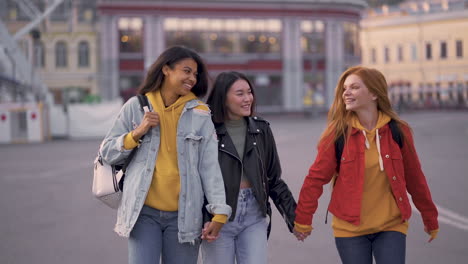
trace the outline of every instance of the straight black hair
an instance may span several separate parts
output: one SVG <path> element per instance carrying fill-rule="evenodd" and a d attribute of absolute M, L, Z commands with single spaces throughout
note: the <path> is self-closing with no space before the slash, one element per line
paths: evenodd
<path fill-rule="evenodd" d="M 255 101 L 256 103 L 254 88 L 252 84 L 247 77 L 243 74 L 239 72 L 232 71 L 228 72 L 223 72 L 219 74 L 216 78 L 214 83 L 213 88 L 208 98 L 207 103 L 209 105 L 212 112 L 212 119 L 214 123 L 224 123 L 227 117 L 227 111 L 226 104 L 227 94 L 229 90 L 234 83 L 239 80 L 245 80 L 249 84 L 253 97 L 253 101 L 251 107 L 251 111 L 250 116 L 252 116 L 255 109 Z"/>
<path fill-rule="evenodd" d="M 182 46 L 174 46 L 165 50 L 150 67 L 143 82 L 138 90 L 138 94 L 145 94 L 148 92 L 156 91 L 161 88 L 165 77 L 162 70 L 165 65 L 174 70 L 174 65 L 183 60 L 189 58 L 193 59 L 197 65 L 197 81 L 195 85 L 191 90 L 197 97 L 204 97 L 208 90 L 208 75 L 206 66 L 200 56 L 194 51 Z"/>

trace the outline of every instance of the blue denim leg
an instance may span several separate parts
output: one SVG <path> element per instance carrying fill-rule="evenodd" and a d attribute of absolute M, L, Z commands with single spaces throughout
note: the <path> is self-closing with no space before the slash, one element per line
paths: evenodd
<path fill-rule="evenodd" d="M 372 264 L 372 244 L 367 236 L 360 236 L 356 237 L 335 237 L 335 241 L 337 249 L 343 264 Z"/>
<path fill-rule="evenodd" d="M 209 243 L 205 241 L 202 242 L 202 255 L 204 264 L 226 263 L 227 264 L 260 264 L 267 263 L 267 236 L 268 218 L 262 215 L 258 203 L 255 198 L 251 189 L 241 189 L 238 197 L 238 201 L 236 213 L 234 220 L 225 224 L 221 230 L 220 236 L 216 241 Z"/>
<path fill-rule="evenodd" d="M 405 264 L 406 246 L 406 235 L 402 233 L 394 231 L 379 232 L 378 235 L 374 240 L 373 245 L 373 251 L 375 260 L 377 264 Z"/>
<path fill-rule="evenodd" d="M 335 240 L 338 251 L 343 264 L 372 264 L 372 256 L 373 254 L 377 264 L 405 264 L 406 235 L 399 232 L 387 231 L 356 237 L 336 237 Z"/>
<path fill-rule="evenodd" d="M 192 263 L 196 264 L 198 256 L 199 242 L 192 245 L 188 243 L 180 244 L 178 241 L 177 212 L 165 212 L 147 206 L 143 206 L 138 219 L 130 235 L 128 243 L 129 257 L 129 264 L 159 264 L 162 257 L 162 263 L 179 264 Z"/>
<path fill-rule="evenodd" d="M 200 240 L 197 240 L 194 244 L 188 243 L 178 243 L 178 212 L 161 212 L 161 217 L 165 224 L 163 228 L 163 235 L 162 258 L 162 264 L 197 264 L 199 248 L 200 244 Z"/>
<path fill-rule="evenodd" d="M 135 225 L 130 234 L 129 241 L 128 239 L 129 264 L 155 264 L 159 263 L 162 247 L 162 231 L 158 211 L 149 207 L 144 206 L 140 213 Z"/>

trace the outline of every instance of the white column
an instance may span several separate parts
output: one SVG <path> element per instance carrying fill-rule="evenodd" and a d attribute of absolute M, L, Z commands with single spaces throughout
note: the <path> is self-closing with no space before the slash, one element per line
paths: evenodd
<path fill-rule="evenodd" d="M 106 15 L 101 15 L 100 33 L 101 31 L 100 48 L 101 62 L 100 67 L 101 71 L 98 77 L 99 81 L 99 86 L 100 93 L 103 99 L 107 100 L 116 99 L 119 95 L 119 43 L 117 23 L 117 17 Z"/>
<path fill-rule="evenodd" d="M 164 18 L 159 16 L 152 16 L 150 15 L 145 17 L 144 30 L 144 68 L 146 72 L 164 50 L 165 48 L 165 44 L 164 27 L 163 23 Z"/>
<path fill-rule="evenodd" d="M 332 104 L 335 92 L 335 88 L 338 80 L 340 76 L 344 70 L 344 48 L 343 29 L 342 22 L 331 19 L 328 19 L 326 22 L 325 42 L 326 48 L 326 72 L 325 76 L 326 98 L 326 104 L 328 107 Z"/>
<path fill-rule="evenodd" d="M 282 82 L 283 92 L 282 90 L 283 98 L 283 106 L 286 111 L 297 111 L 302 110 L 303 106 L 302 102 L 303 92 L 303 63 L 301 46 L 301 42 L 300 19 L 296 18 L 285 18 L 283 21 L 283 41 L 282 45 L 283 67 L 283 77 Z"/>

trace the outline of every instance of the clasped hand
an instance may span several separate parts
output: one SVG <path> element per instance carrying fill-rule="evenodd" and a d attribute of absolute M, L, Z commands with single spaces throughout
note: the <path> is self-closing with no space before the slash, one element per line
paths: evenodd
<path fill-rule="evenodd" d="M 201 237 L 202 239 L 207 241 L 208 242 L 212 242 L 219 238 L 219 232 L 223 226 L 223 223 L 213 221 L 211 222 L 206 222 L 203 229 L 202 228 L 202 233 Z"/>
<path fill-rule="evenodd" d="M 293 230 L 293 232 L 294 236 L 299 240 L 297 241 L 301 241 L 303 242 L 311 233 L 311 231 L 307 232 L 302 232 L 298 231 L 295 227 Z"/>

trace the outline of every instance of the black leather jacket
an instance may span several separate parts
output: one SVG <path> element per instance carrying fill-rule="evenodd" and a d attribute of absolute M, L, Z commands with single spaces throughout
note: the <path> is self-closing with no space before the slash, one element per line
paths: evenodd
<path fill-rule="evenodd" d="M 294 226 L 296 203 L 292 194 L 287 185 L 281 178 L 281 168 L 274 138 L 268 122 L 258 117 L 247 117 L 247 132 L 244 150 L 244 157 L 240 159 L 233 143 L 225 128 L 224 124 L 215 124 L 218 141 L 218 157 L 224 181 L 227 204 L 232 207 L 232 214 L 229 221 L 233 220 L 235 216 L 240 185 L 242 168 L 244 168 L 245 175 L 251 184 L 257 201 L 264 216 L 270 215 L 270 224 L 268 228 L 268 235 L 271 229 L 271 209 L 268 197 L 270 197 L 285 220 L 291 233 Z"/>

